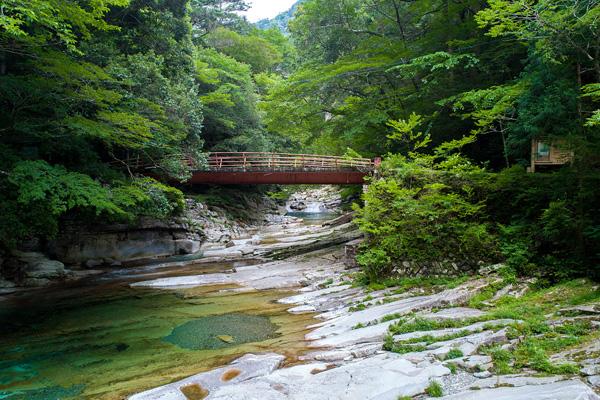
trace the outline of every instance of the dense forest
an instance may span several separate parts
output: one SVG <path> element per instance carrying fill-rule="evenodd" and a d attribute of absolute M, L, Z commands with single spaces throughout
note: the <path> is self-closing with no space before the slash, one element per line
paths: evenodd
<path fill-rule="evenodd" d="M 244 150 L 267 151 L 286 145 L 287 139 L 267 134 L 257 105 L 268 89 L 291 65 L 294 50 L 279 30 L 258 30 L 237 14 L 249 7 L 242 1 L 192 0 L 14 1 L 2 2 L 0 17 L 0 130 L 1 162 L 0 236 L 3 246 L 13 246 L 21 240 L 34 236 L 46 237 L 56 234 L 62 217 L 91 218 L 107 221 L 131 221 L 142 215 L 165 217 L 181 211 L 183 197 L 180 191 L 138 174 L 137 165 L 153 166 L 156 173 L 170 180 L 186 180 L 190 168 L 184 160 L 192 160 L 195 168 L 202 168 L 207 150 Z"/>
<path fill-rule="evenodd" d="M 365 206 L 356 206 L 356 222 L 368 237 L 359 259 L 368 279 L 377 279 L 406 258 L 422 263 L 459 260 L 475 264 L 484 260 L 503 260 L 519 274 L 538 274 L 552 281 L 574 275 L 598 275 L 600 268 L 600 147 L 600 3 L 596 0 L 409 0 L 304 0 L 298 5 L 285 33 L 276 28 L 260 29 L 239 16 L 248 6 L 244 0 L 7 0 L 0 7 L 0 145 L 3 155 L 0 162 L 0 236 L 3 246 L 14 246 L 26 238 L 54 236 L 64 217 L 132 222 L 141 215 L 165 217 L 178 213 L 184 205 L 181 191 L 164 183 L 188 178 L 190 165 L 202 169 L 209 151 L 294 151 L 385 157 L 380 175 L 365 194 Z M 569 164 L 531 175 L 525 172 L 531 158 L 531 140 L 543 138 L 571 155 Z M 138 174 L 139 165 L 150 165 L 163 180 L 155 180 Z"/>

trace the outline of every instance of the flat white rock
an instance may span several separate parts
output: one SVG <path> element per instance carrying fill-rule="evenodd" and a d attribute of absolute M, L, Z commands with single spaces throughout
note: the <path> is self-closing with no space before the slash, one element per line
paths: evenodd
<path fill-rule="evenodd" d="M 368 399 L 395 400 L 400 396 L 412 396 L 422 392 L 428 386 L 431 379 L 449 374 L 449 370 L 441 365 L 430 365 L 426 368 L 417 368 L 412 363 L 393 354 L 384 354 L 348 363 L 338 368 L 328 369 L 326 364 L 314 363 L 277 370 L 266 376 L 253 379 L 234 385 L 220 386 L 207 399 L 230 400 L 273 400 L 277 399 L 308 400 Z"/>
<path fill-rule="evenodd" d="M 539 385 L 528 385 L 517 387 L 502 387 L 490 389 L 476 390 L 465 392 L 443 397 L 443 399 L 450 400 L 554 400 L 600 400 L 600 396 L 596 395 L 592 389 L 579 380 L 569 380 Z"/>
<path fill-rule="evenodd" d="M 263 376 L 273 372 L 281 363 L 284 359 L 284 356 L 273 353 L 259 355 L 247 354 L 231 363 L 230 365 L 192 376 L 180 381 L 166 385 L 130 396 L 128 400 L 188 400 L 180 389 L 185 386 L 197 384 L 211 393 L 219 387 L 230 385 L 237 385 L 241 382 L 254 378 L 258 376 Z M 225 372 L 234 368 L 240 372 L 238 376 L 226 382 L 222 381 L 222 377 Z"/>

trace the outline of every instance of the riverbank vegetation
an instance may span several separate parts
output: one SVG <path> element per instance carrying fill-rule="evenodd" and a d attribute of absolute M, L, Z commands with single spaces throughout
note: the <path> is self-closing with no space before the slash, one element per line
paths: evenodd
<path fill-rule="evenodd" d="M 126 0 L 88 1 L 16 1 L 3 2 L 0 17 L 0 186 L 0 242 L 6 248 L 33 237 L 46 238 L 57 233 L 61 219 L 109 221 L 133 221 L 140 216 L 167 217 L 182 211 L 183 194 L 178 190 L 140 173 L 150 167 L 155 179 L 173 184 L 188 178 L 190 166 L 202 168 L 206 152 L 211 150 L 268 151 L 287 141 L 265 131 L 257 105 L 262 95 L 287 69 L 294 55 L 286 37 L 276 29 L 262 31 L 253 27 L 236 13 L 249 7 L 244 1 L 181 0 L 171 1 Z"/>
<path fill-rule="evenodd" d="M 532 288 L 523 296 L 512 294 L 508 291 L 503 295 L 487 299 L 484 303 L 470 304 L 484 312 L 481 316 L 458 319 L 444 319 L 438 320 L 411 315 L 397 316 L 389 327 L 384 349 L 398 353 L 407 353 L 424 350 L 435 343 L 449 342 L 456 339 L 487 331 L 505 331 L 507 340 L 514 341 L 514 346 L 503 346 L 499 344 L 490 344 L 481 348 L 480 353 L 491 356 L 494 366 L 494 373 L 498 375 L 518 373 L 526 369 L 548 374 L 579 374 L 579 369 L 573 361 L 578 362 L 591 355 L 581 350 L 597 341 L 598 337 L 594 313 L 586 314 L 589 308 L 585 304 L 593 304 L 599 300 L 600 294 L 593 282 L 582 278 L 545 288 Z M 500 287 L 507 287 L 506 280 Z M 502 292 L 494 290 L 494 294 Z M 446 356 L 446 360 L 453 358 Z"/>
<path fill-rule="evenodd" d="M 529 174 L 519 165 L 497 172 L 487 170 L 458 155 L 447 157 L 413 155 L 409 156 L 391 156 L 383 163 L 381 178 L 373 182 L 364 196 L 365 206 L 356 208 L 357 213 L 356 222 L 367 237 L 363 252 L 357 258 L 370 281 L 377 281 L 402 268 L 402 263 L 408 261 L 428 271 L 428 266 L 440 262 L 448 266 L 459 263 L 467 270 L 475 270 L 484 263 L 504 262 L 513 272 L 521 276 L 535 276 L 550 282 L 581 276 L 598 277 L 598 261 L 599 238 L 596 234 L 600 221 L 596 212 L 599 195 L 599 174 L 593 170 L 582 171 L 575 165 L 550 174 Z"/>

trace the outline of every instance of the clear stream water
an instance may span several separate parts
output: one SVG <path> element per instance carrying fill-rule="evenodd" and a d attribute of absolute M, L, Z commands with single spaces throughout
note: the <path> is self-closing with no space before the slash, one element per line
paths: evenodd
<path fill-rule="evenodd" d="M 307 326 L 314 322 L 311 314 L 295 315 L 285 312 L 288 307 L 275 301 L 292 293 L 271 290 L 240 293 L 229 290 L 231 286 L 218 286 L 164 291 L 129 287 L 129 283 L 161 277 L 220 272 L 236 267 L 230 263 L 218 264 L 194 264 L 176 267 L 143 266 L 126 270 L 108 272 L 67 286 L 14 294 L 0 299 L 0 400 L 122 399 L 130 394 L 161 385 L 225 364 L 244 353 L 272 351 L 286 354 L 290 363 L 294 362 L 299 354 L 307 350 L 304 338 Z"/>

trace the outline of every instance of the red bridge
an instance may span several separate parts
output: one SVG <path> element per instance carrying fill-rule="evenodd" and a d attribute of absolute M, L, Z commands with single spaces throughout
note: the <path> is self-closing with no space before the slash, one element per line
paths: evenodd
<path fill-rule="evenodd" d="M 353 158 L 333 156 L 278 153 L 246 153 L 210 153 L 208 163 L 208 169 L 195 171 L 188 183 L 195 184 L 217 184 L 221 185 L 240 184 L 363 184 L 365 177 L 373 173 L 380 164 L 380 159 Z"/>

